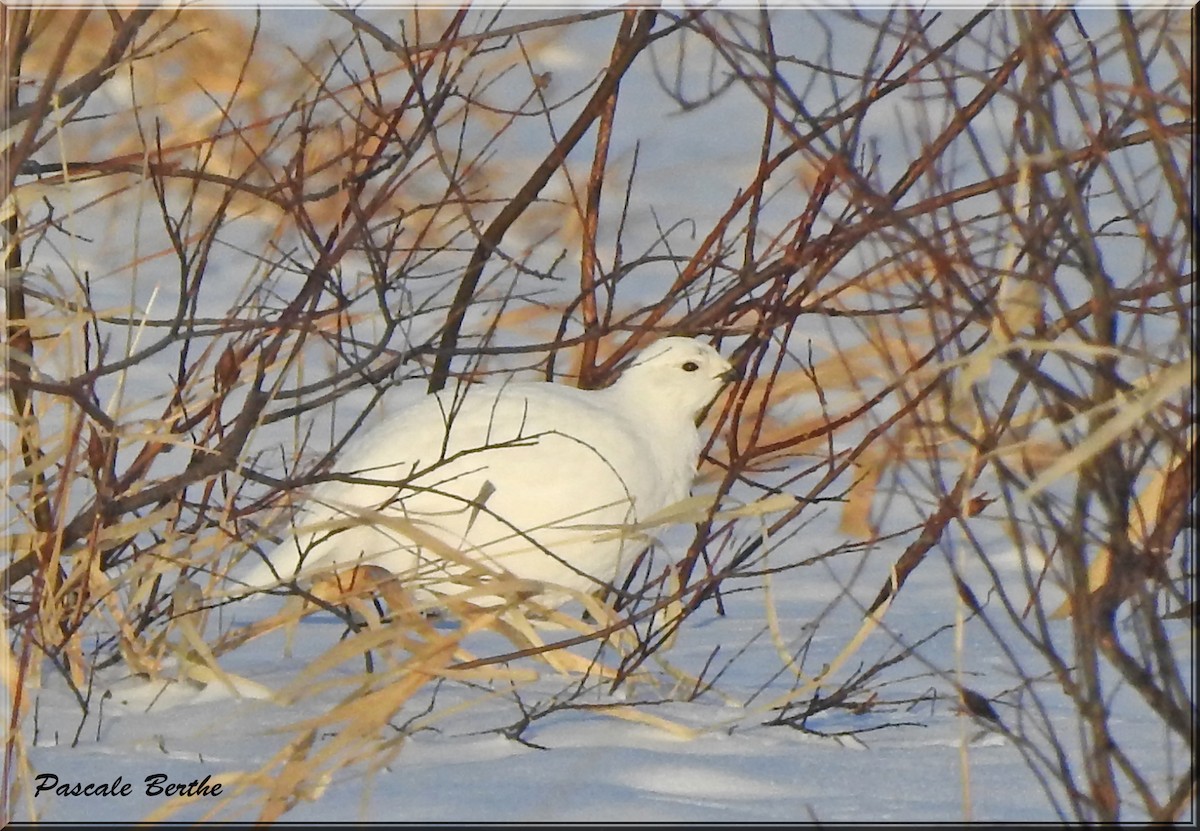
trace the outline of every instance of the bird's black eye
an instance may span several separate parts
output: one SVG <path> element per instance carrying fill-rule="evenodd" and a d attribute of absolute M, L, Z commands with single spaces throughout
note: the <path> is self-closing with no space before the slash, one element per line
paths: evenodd
<path fill-rule="evenodd" d="M 682 369 L 687 372 L 695 372 L 700 368 L 698 363 L 692 361 L 688 361 L 682 365 Z"/>

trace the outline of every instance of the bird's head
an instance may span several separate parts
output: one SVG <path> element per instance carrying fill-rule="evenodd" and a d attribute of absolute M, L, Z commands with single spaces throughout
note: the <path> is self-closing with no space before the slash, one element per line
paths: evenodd
<path fill-rule="evenodd" d="M 695 339 L 684 337 L 668 337 L 659 340 L 641 352 L 625 370 L 614 386 L 624 395 L 629 394 L 657 405 L 685 413 L 694 420 L 702 416 L 724 386 L 736 378 L 734 367 L 711 346 Z"/>

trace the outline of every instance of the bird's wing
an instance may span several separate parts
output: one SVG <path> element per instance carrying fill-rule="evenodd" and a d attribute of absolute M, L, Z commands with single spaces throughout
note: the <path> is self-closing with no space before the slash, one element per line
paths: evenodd
<path fill-rule="evenodd" d="M 364 556 L 398 574 L 416 566 L 418 548 L 436 548 L 434 559 L 483 556 L 492 567 L 520 571 L 535 560 L 550 580 L 570 580 L 570 572 L 610 569 L 629 545 L 610 530 L 664 507 L 664 479 L 633 423 L 608 407 L 606 396 L 559 385 L 535 383 L 473 388 L 457 405 L 447 396 L 432 396 L 382 422 L 353 443 L 335 466 L 335 478 L 318 487 L 279 548 L 242 579 L 250 586 L 266 586 L 297 573 L 355 561 Z M 545 557 L 563 558 L 565 544 L 572 542 L 579 562 L 546 564 Z M 608 529 L 607 541 L 593 542 Z"/>

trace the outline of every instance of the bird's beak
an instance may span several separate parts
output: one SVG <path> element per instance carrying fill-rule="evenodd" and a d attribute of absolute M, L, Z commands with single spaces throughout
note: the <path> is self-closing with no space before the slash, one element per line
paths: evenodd
<path fill-rule="evenodd" d="M 731 383 L 739 379 L 740 375 L 734 367 L 730 366 L 728 369 L 718 375 L 717 379 L 722 381 L 722 390 Z M 712 406 L 720 396 L 721 391 L 719 389 L 714 395 L 712 400 L 697 414 L 695 422 L 698 427 L 703 422 Z"/>

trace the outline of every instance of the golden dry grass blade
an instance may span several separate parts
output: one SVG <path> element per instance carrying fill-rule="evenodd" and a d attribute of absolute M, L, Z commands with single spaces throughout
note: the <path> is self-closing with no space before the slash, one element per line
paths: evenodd
<path fill-rule="evenodd" d="M 38 812 L 33 799 L 34 772 L 29 761 L 23 723 L 30 699 L 22 694 L 23 690 L 35 688 L 19 660 L 12 650 L 12 640 L 6 610 L 0 606 L 0 637 L 4 638 L 0 649 L 0 669 L 5 691 L 4 701 L 8 708 L 2 713 L 6 724 L 4 748 L 6 780 L 0 783 L 7 791 L 0 800 L 7 806 L 15 805 L 23 800 L 27 816 L 33 821 L 37 820 Z"/>
<path fill-rule="evenodd" d="M 1194 435 L 1179 453 L 1158 468 L 1142 490 L 1136 495 L 1129 517 L 1129 537 L 1146 557 L 1156 556 L 1154 552 L 1147 550 L 1148 536 L 1150 532 L 1149 518 L 1162 515 L 1164 498 L 1167 494 L 1167 483 L 1172 473 L 1189 454 L 1195 440 Z M 1102 546 L 1095 553 L 1087 569 L 1087 593 L 1094 593 L 1107 584 L 1112 577 L 1112 556 L 1108 547 Z M 1053 619 L 1066 619 L 1075 613 L 1075 598 L 1069 595 L 1049 616 Z"/>
<path fill-rule="evenodd" d="M 646 519 L 635 523 L 626 523 L 616 526 L 604 526 L 594 525 L 581 527 L 595 528 L 598 532 L 596 539 L 601 541 L 619 537 L 635 538 L 646 536 L 644 532 L 675 525 L 699 523 L 709 519 L 722 520 L 759 517 L 793 508 L 797 502 L 797 498 L 786 493 L 777 493 L 741 505 L 714 511 L 718 498 L 717 494 L 700 494 L 684 498 L 655 513 Z"/>
<path fill-rule="evenodd" d="M 178 655 L 181 675 L 200 682 L 206 685 L 215 682 L 220 684 L 235 698 L 269 699 L 273 697 L 272 692 L 263 685 L 229 673 L 222 669 L 208 644 L 203 640 L 192 621 L 184 617 L 176 619 L 174 628 L 182 638 Z"/>
<path fill-rule="evenodd" d="M 1184 466 L 1192 455 L 1196 438 L 1194 430 L 1182 448 L 1157 470 L 1141 491 L 1137 494 L 1129 516 L 1129 532 L 1131 539 L 1143 546 L 1148 544 L 1152 531 L 1151 522 L 1164 515 L 1167 507 L 1166 502 L 1170 497 L 1168 488 L 1171 477 L 1177 470 L 1187 470 Z"/>
<path fill-rule="evenodd" d="M 1062 477 L 1076 470 L 1135 426 L 1165 400 L 1191 384 L 1192 378 L 1191 367 L 1186 363 L 1181 362 L 1156 375 L 1153 381 L 1141 395 L 1129 396 L 1124 405 L 1119 407 L 1118 411 L 1085 439 L 1042 472 L 1024 491 L 1026 498 L 1033 498 Z"/>
<path fill-rule="evenodd" d="M 677 641 L 680 626 L 682 622 L 685 609 L 682 598 L 683 593 L 677 569 L 670 567 L 667 571 L 664 589 L 667 599 L 666 603 L 655 615 L 655 629 L 667 632 L 656 653 L 664 653 L 670 651 Z"/>
<path fill-rule="evenodd" d="M 622 706 L 605 706 L 594 710 L 613 718 L 653 727 L 680 739 L 693 740 L 704 734 L 704 730 L 691 727 L 645 710 Z"/>
<path fill-rule="evenodd" d="M 536 650 L 537 656 L 562 675 L 570 676 L 574 673 L 609 678 L 617 677 L 616 671 L 592 659 L 585 658 L 565 649 L 547 649 L 546 644 L 526 617 L 518 611 L 502 620 L 497 620 L 495 627 L 521 649 Z"/>
<path fill-rule="evenodd" d="M 71 447 L 70 442 L 63 440 L 48 446 L 40 443 L 36 445 L 41 448 L 40 455 L 31 460 L 28 465 L 24 465 L 9 472 L 6 477 L 10 487 L 23 485 L 52 470 L 60 463 Z"/>
<path fill-rule="evenodd" d="M 803 670 L 795 661 L 783 634 L 774 597 L 772 575 L 768 572 L 763 576 L 764 594 L 763 600 L 767 626 L 778 657 L 782 665 L 798 679 L 803 680 L 806 676 Z"/>
<path fill-rule="evenodd" d="M 1111 553 L 1107 547 L 1102 547 L 1096 551 L 1087 569 L 1087 587 L 1079 590 L 1091 593 L 1107 583 L 1111 575 Z M 1059 620 L 1071 617 L 1075 612 L 1075 600 L 1073 595 L 1066 598 L 1061 604 L 1050 613 L 1050 618 Z"/>
<path fill-rule="evenodd" d="M 807 682 L 775 699 L 767 706 L 767 710 L 773 710 L 800 699 L 815 691 L 839 670 L 858 650 L 874 630 L 878 627 L 895 596 L 894 590 L 877 608 L 866 616 L 856 633 L 831 662 L 819 673 Z M 894 574 L 891 579 L 893 587 L 896 582 Z"/>
<path fill-rule="evenodd" d="M 1129 356 L 1126 351 L 1112 346 L 1080 342 L 1048 341 L 1029 338 L 1019 339 L 998 338 L 993 342 L 964 357 L 939 364 L 940 369 L 963 367 L 955 386 L 954 401 L 969 402 L 969 387 L 987 376 L 993 363 L 1006 355 L 1017 352 L 1041 352 L 1050 353 L 1061 352 L 1100 358 L 1104 357 L 1121 358 Z"/>
<path fill-rule="evenodd" d="M 877 530 L 871 522 L 871 509 L 883 474 L 886 461 L 882 454 L 869 450 L 860 455 L 854 484 L 849 490 L 845 505 L 842 509 L 838 527 L 841 532 L 851 537 L 859 539 L 869 539 L 877 536 Z"/>

